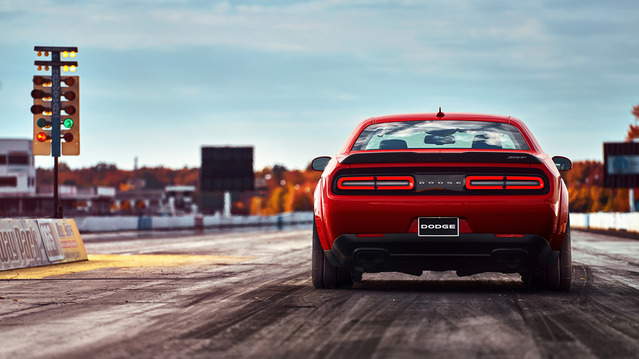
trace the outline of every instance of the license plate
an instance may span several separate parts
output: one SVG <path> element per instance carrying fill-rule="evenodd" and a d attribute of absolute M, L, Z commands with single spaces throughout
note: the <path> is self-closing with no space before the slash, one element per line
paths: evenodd
<path fill-rule="evenodd" d="M 425 237 L 446 236 L 451 237 L 455 237 L 459 236 L 459 218 L 455 217 L 418 217 L 418 236 Z"/>

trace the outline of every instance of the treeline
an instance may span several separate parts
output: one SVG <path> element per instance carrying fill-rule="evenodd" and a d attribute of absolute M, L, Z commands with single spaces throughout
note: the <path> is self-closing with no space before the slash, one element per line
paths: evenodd
<path fill-rule="evenodd" d="M 603 184 L 604 170 L 602 162 L 594 161 L 581 161 L 579 162 L 574 162 L 571 170 L 562 174 L 568 188 L 570 200 L 570 211 L 582 213 L 593 212 L 625 212 L 629 210 L 629 197 L 627 189 L 618 189 L 604 188 Z"/>
<path fill-rule="evenodd" d="M 120 169 L 114 164 L 99 163 L 93 167 L 77 169 L 70 169 L 63 161 L 59 166 L 59 183 L 63 185 L 75 186 L 79 188 L 100 187 L 113 187 L 119 190 L 128 190 L 139 180 L 144 183 L 145 189 L 162 189 L 166 186 L 171 185 L 188 185 L 197 186 L 199 181 L 199 168 L 193 168 L 173 169 L 162 167 L 141 167 L 137 171 Z M 37 183 L 38 187 L 51 187 L 53 183 L 53 173 L 52 169 L 47 169 L 37 168 Z"/>
<path fill-rule="evenodd" d="M 301 170 L 290 170 L 282 165 L 275 165 L 271 167 L 266 167 L 255 173 L 258 186 L 255 192 L 250 195 L 246 194 L 234 195 L 233 213 L 264 215 L 295 211 L 309 211 L 313 209 L 313 191 L 321 174 L 311 169 Z M 59 184 L 81 188 L 100 187 L 110 187 L 115 188 L 119 191 L 126 191 L 134 189 L 137 183 L 140 189 L 163 189 L 167 186 L 176 185 L 183 185 L 194 186 L 199 189 L 199 168 L 191 168 L 173 169 L 162 167 L 143 167 L 136 170 L 128 170 L 120 169 L 114 164 L 100 163 L 90 168 L 71 169 L 64 163 L 59 164 Z M 53 185 L 53 169 L 47 169 L 37 168 L 37 185 L 40 191 L 49 192 Z M 199 204 L 200 192 L 196 190 L 194 200 Z"/>
<path fill-rule="evenodd" d="M 241 209 L 242 214 L 268 215 L 294 211 L 309 211 L 313 209 L 313 192 L 321 174 L 309 168 L 302 170 L 290 170 L 282 165 L 273 165 L 256 172 L 257 190 L 251 195 L 245 194 L 237 197 L 232 207 Z M 199 168 L 172 169 L 163 167 L 141 167 L 137 171 L 120 169 L 114 164 L 101 163 L 89 168 L 71 169 L 62 162 L 59 167 L 59 182 L 64 185 L 69 185 L 85 188 L 97 186 L 113 187 L 121 191 L 131 190 L 135 183 L 143 182 L 146 189 L 161 189 L 170 185 L 187 185 L 199 187 Z M 603 188 L 603 163 L 596 161 L 575 162 L 572 170 L 562 175 L 568 186 L 570 197 L 570 211 L 575 212 L 624 212 L 629 210 L 628 190 Z M 53 182 L 53 170 L 37 168 L 38 187 L 51 187 Z M 199 192 L 195 193 L 195 200 L 199 201 Z"/>

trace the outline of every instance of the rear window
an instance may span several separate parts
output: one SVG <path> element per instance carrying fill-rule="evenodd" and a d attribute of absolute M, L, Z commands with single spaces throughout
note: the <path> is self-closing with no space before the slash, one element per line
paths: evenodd
<path fill-rule="evenodd" d="M 357 151 L 393 149 L 469 149 L 482 150 L 493 149 L 516 150 L 529 150 L 529 146 L 520 132 L 515 126 L 504 123 L 480 121 L 413 121 L 378 123 L 370 125 L 363 130 L 352 147 L 352 151 Z"/>

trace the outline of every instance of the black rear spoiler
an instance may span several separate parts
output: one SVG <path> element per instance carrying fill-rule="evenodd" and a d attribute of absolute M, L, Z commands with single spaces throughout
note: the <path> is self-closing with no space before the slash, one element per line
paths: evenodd
<path fill-rule="evenodd" d="M 394 152 L 370 152 L 354 153 L 343 158 L 339 163 L 346 164 L 394 163 L 409 163 L 428 162 L 443 163 L 447 162 L 452 163 L 508 163 L 531 164 L 540 164 L 543 162 L 541 158 L 527 153 L 513 152 L 488 152 L 472 151 L 457 153 L 431 153 L 409 152 Z"/>

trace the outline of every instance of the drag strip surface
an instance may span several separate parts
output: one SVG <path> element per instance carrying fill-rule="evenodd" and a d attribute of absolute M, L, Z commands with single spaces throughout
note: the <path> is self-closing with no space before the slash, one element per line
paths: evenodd
<path fill-rule="evenodd" d="M 570 293 L 535 291 L 523 285 L 517 275 L 485 274 L 459 278 L 452 272 L 426 272 L 420 277 L 397 274 L 364 275 L 364 280 L 349 290 L 314 290 L 310 281 L 310 229 L 186 235 L 157 238 L 86 236 L 89 255 L 111 255 L 112 261 L 125 256 L 147 258 L 134 265 L 102 266 L 34 279 L 18 275 L 0 280 L 0 357 L 45 358 L 119 358 L 123 357 L 158 358 L 367 358 L 478 357 L 636 357 L 639 350 L 639 241 L 583 232 L 573 231 L 574 283 Z M 176 265 L 166 265 L 166 258 L 185 258 L 191 256 L 199 260 L 184 260 Z"/>

